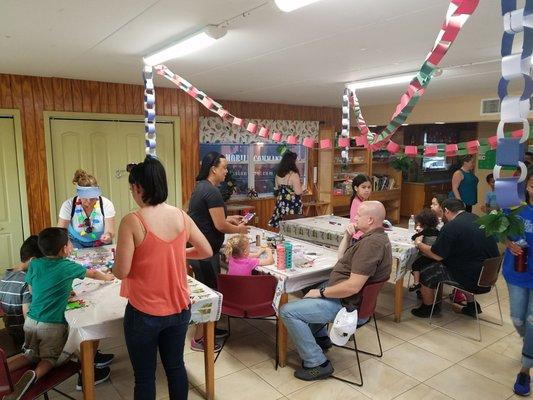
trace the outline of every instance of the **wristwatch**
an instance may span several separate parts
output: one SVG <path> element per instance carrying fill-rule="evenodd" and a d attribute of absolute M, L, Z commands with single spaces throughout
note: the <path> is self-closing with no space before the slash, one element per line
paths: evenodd
<path fill-rule="evenodd" d="M 319 291 L 321 298 L 326 298 L 326 296 L 324 294 L 325 289 L 326 289 L 325 287 L 321 287 L 319 290 Z"/>

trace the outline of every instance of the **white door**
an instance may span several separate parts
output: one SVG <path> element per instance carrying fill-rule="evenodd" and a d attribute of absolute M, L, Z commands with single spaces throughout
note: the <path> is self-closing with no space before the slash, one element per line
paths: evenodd
<path fill-rule="evenodd" d="M 116 211 L 116 232 L 122 217 L 136 207 L 130 195 L 126 165 L 131 162 L 141 162 L 145 156 L 144 123 L 136 121 L 105 121 L 58 119 L 51 119 L 51 130 L 53 175 L 55 190 L 55 223 L 62 203 L 65 199 L 75 197 L 75 186 L 71 183 L 75 171 L 80 168 L 95 176 L 102 191 L 102 195 L 110 199 L 114 204 Z M 176 188 L 173 183 L 175 174 L 173 123 L 157 123 L 158 156 L 165 166 L 169 185 L 169 203 L 174 205 L 176 197 Z"/>
<path fill-rule="evenodd" d="M 19 174 L 25 173 L 18 170 L 14 122 L 13 118 L 0 117 L 0 273 L 3 274 L 3 270 L 7 267 L 13 266 L 19 262 L 19 249 L 24 239 L 23 222 L 21 202 L 21 196 L 19 184 Z"/>

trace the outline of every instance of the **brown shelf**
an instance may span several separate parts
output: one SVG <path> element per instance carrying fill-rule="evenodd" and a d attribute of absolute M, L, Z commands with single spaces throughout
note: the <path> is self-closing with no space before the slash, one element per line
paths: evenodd
<path fill-rule="evenodd" d="M 350 163 L 334 163 L 334 165 L 340 165 L 338 166 L 343 165 L 365 165 L 368 163 L 364 162 L 352 162 Z"/>

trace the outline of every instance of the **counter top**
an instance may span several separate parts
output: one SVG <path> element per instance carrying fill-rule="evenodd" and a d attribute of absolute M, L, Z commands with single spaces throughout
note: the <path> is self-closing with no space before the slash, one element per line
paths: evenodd
<path fill-rule="evenodd" d="M 431 185 L 436 184 L 451 183 L 451 179 L 446 179 L 444 180 L 438 180 L 423 182 L 410 182 L 404 181 L 403 184 L 422 185 Z"/>

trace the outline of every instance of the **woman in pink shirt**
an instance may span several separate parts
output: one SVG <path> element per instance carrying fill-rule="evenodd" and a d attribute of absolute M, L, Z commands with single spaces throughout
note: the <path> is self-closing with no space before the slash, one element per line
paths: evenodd
<path fill-rule="evenodd" d="M 183 357 L 184 344 L 191 314 L 187 274 L 186 259 L 204 259 L 212 255 L 212 249 L 208 241 L 189 216 L 181 210 L 166 203 L 168 192 L 166 175 L 163 165 L 155 158 L 147 156 L 142 163 L 128 165 L 130 189 L 133 199 L 140 209 L 125 216 L 120 223 L 113 274 L 122 281 L 120 295 L 128 299 L 124 317 L 124 335 L 135 377 L 134 400 L 156 400 L 155 376 L 158 350 L 167 377 L 170 400 L 186 399 L 188 394 L 188 382 Z M 187 242 L 194 246 L 186 249 Z"/>
<path fill-rule="evenodd" d="M 353 192 L 350 203 L 351 204 L 350 211 L 350 222 L 356 224 L 356 219 L 357 211 L 362 202 L 368 200 L 372 192 L 372 187 L 371 178 L 368 176 L 363 174 L 359 174 L 355 176 L 352 182 L 352 186 Z M 357 230 L 353 236 L 354 239 L 359 239 L 363 235 L 363 231 Z"/>
<path fill-rule="evenodd" d="M 261 247 L 257 253 L 250 253 L 249 238 L 245 235 L 239 235 L 233 237 L 228 240 L 225 246 L 225 252 L 229 259 L 228 266 L 228 275 L 232 275 L 247 276 L 251 275 L 253 270 L 259 265 L 270 265 L 274 263 L 272 252 L 269 247 Z M 261 259 L 260 256 L 264 253 L 266 254 L 266 258 Z"/>

